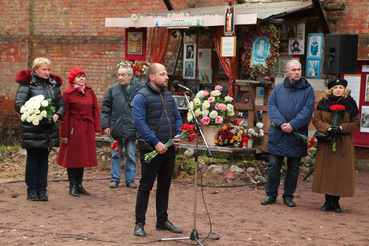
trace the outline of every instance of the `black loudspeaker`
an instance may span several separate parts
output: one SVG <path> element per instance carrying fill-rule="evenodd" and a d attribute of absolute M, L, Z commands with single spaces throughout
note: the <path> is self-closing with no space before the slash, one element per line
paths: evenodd
<path fill-rule="evenodd" d="M 358 34 L 327 34 L 325 37 L 324 67 L 324 74 L 356 74 L 357 70 L 357 63 L 358 41 Z"/>

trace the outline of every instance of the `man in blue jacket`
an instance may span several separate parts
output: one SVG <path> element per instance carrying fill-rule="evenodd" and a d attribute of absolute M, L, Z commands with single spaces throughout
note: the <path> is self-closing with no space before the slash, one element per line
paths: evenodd
<path fill-rule="evenodd" d="M 140 152 L 140 157 L 142 166 L 140 183 L 138 191 L 135 211 L 136 217 L 136 225 L 134 231 L 134 235 L 139 236 L 145 236 L 144 226 L 146 220 L 145 215 L 147 210 L 150 192 L 157 176 L 156 205 L 157 222 L 156 225 L 156 230 L 167 230 L 177 233 L 181 233 L 182 229 L 176 227 L 169 221 L 167 212 L 168 208 L 169 190 L 171 183 L 171 179 L 175 163 L 175 149 L 180 143 L 180 139 L 176 139 L 173 146 L 166 148 L 165 143 L 169 140 L 179 135 L 182 124 L 182 119 L 174 99 L 167 88 L 169 79 L 165 67 L 157 63 L 153 63 L 148 68 L 146 73 L 148 80 L 143 88 L 137 93 L 132 102 L 132 109 L 134 125 L 141 136 L 146 142 L 155 147 L 159 154 L 147 164 L 144 160 L 144 152 Z M 163 110 L 164 114 L 155 135 L 151 130 L 156 130 Z"/>
<path fill-rule="evenodd" d="M 314 91 L 308 81 L 301 77 L 301 63 L 295 60 L 290 60 L 286 66 L 286 73 L 288 77 L 282 83 L 275 86 L 268 100 L 268 114 L 270 119 L 276 126 L 270 126 L 268 133 L 269 137 L 266 151 L 270 154 L 269 159 L 268 176 L 266 190 L 267 198 L 261 201 L 262 205 L 272 204 L 276 202 L 280 180 L 280 171 L 284 158 L 287 157 L 287 164 L 288 168 L 284 184 L 284 190 L 283 199 L 285 204 L 289 207 L 297 206 L 293 200 L 297 184 L 299 170 L 299 166 L 301 158 L 307 155 L 307 143 L 294 135 L 291 131 L 296 131 L 304 135 L 308 135 L 308 125 L 313 113 L 315 100 Z"/>

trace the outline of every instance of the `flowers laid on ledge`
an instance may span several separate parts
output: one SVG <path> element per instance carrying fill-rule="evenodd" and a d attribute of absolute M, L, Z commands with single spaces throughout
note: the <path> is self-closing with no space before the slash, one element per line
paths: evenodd
<path fill-rule="evenodd" d="M 117 64 L 117 69 L 118 71 L 120 67 L 124 66 L 131 67 L 133 70 L 134 75 L 141 75 L 145 74 L 147 69 L 150 64 L 151 63 L 146 62 L 142 62 L 140 61 L 136 62 L 128 61 L 122 61 L 121 63 Z"/>
<path fill-rule="evenodd" d="M 241 126 L 237 125 L 234 121 L 228 125 L 226 125 L 221 128 L 216 135 L 216 139 L 215 141 L 216 145 L 224 147 L 229 146 L 236 147 L 240 147 L 241 143 L 242 145 L 242 140 L 241 136 L 242 136 L 244 130 L 243 126 Z"/>
<path fill-rule="evenodd" d="M 244 48 L 244 52 L 241 56 L 241 67 L 247 67 L 250 77 L 253 81 L 259 74 L 264 76 L 270 73 L 273 69 L 275 63 L 279 55 L 278 51 L 279 47 L 279 41 L 277 35 L 277 30 L 275 26 L 251 26 L 244 30 L 243 34 L 245 38 Z M 262 36 L 267 37 L 269 41 L 270 45 L 269 56 L 265 60 L 266 66 L 260 64 L 254 65 L 250 65 L 253 47 L 253 44 L 256 39 Z"/>
<path fill-rule="evenodd" d="M 190 107 L 193 109 L 197 119 L 204 125 L 221 125 L 226 124 L 230 122 L 230 118 L 235 115 L 234 111 L 234 107 L 231 103 L 233 98 L 229 96 L 225 96 L 224 100 L 220 97 L 222 89 L 222 86 L 215 86 L 215 90 L 210 92 L 202 90 L 197 93 L 193 101 L 190 102 L 187 117 L 188 122 L 194 121 L 193 116 L 191 112 Z"/>

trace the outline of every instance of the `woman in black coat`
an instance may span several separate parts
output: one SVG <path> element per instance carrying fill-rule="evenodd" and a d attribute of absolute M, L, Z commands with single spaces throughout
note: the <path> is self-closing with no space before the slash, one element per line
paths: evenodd
<path fill-rule="evenodd" d="M 51 147 L 59 147 L 59 131 L 52 131 L 52 126 L 57 120 L 61 120 L 65 113 L 65 106 L 59 88 L 62 84 L 62 78 L 50 73 L 51 61 L 45 58 L 36 58 L 33 63 L 32 70 L 23 70 L 18 73 L 16 77 L 16 82 L 20 84 L 15 99 L 15 109 L 19 114 L 22 106 L 31 98 L 42 94 L 46 99 L 51 98 L 51 103 L 56 109 L 50 124 L 43 124 L 35 125 L 24 120 L 21 123 L 21 128 L 22 148 L 27 149 L 27 155 L 25 176 L 25 180 L 27 187 L 27 200 L 34 201 L 48 201 L 46 193 L 48 166 L 48 158 Z"/>

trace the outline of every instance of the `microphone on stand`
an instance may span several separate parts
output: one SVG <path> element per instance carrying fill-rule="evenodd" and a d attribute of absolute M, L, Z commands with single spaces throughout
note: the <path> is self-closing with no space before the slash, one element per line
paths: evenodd
<path fill-rule="evenodd" d="M 188 91 L 192 93 L 191 89 L 188 88 L 183 85 L 182 86 L 178 80 L 174 80 L 172 83 L 172 85 L 175 89 L 182 88 L 180 89 Z"/>

